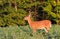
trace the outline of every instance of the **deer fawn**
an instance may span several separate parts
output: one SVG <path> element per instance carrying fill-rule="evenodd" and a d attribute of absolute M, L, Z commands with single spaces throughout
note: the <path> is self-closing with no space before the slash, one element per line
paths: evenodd
<path fill-rule="evenodd" d="M 51 25 L 51 21 L 47 20 L 37 21 L 33 21 L 30 19 L 30 15 L 31 15 L 30 13 L 28 17 L 27 15 L 24 19 L 25 20 L 27 20 L 30 26 L 30 27 L 33 31 L 33 33 L 36 32 L 37 29 L 44 29 L 47 34 L 49 29 L 50 30 Z"/>

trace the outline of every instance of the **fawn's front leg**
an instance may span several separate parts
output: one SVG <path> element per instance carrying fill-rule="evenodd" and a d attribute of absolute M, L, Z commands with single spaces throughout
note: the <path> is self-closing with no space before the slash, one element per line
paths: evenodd
<path fill-rule="evenodd" d="M 35 33 L 36 35 L 36 29 L 33 29 L 32 32 L 33 37 Z"/>

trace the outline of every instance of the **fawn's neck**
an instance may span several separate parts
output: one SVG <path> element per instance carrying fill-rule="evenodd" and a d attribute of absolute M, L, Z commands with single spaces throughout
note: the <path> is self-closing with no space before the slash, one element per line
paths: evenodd
<path fill-rule="evenodd" d="M 30 18 L 27 20 L 29 24 L 30 26 L 32 22 Z"/>

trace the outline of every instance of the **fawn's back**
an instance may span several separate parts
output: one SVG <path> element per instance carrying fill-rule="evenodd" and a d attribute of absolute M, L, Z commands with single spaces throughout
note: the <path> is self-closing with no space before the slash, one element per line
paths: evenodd
<path fill-rule="evenodd" d="M 36 29 L 43 29 L 45 27 L 46 28 L 50 28 L 51 26 L 51 22 L 48 20 L 43 20 L 41 21 L 36 21 L 31 23 L 30 26 L 31 28 Z"/>

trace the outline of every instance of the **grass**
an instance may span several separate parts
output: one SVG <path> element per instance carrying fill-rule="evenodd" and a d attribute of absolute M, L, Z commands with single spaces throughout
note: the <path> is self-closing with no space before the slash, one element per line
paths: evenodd
<path fill-rule="evenodd" d="M 60 26 L 58 25 L 52 25 L 51 29 L 50 29 L 48 34 L 44 33 L 44 30 L 37 30 L 36 34 L 33 34 L 32 36 L 32 31 L 29 26 L 25 26 L 15 27 L 17 26 L 13 27 L 13 26 L 1 28 L 0 26 L 0 39 L 60 39 Z M 33 35 L 34 35 L 34 36 L 33 37 Z"/>

